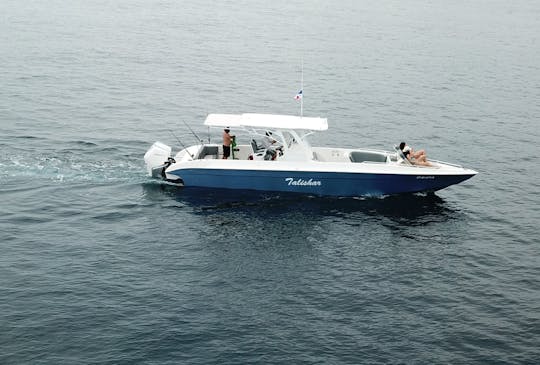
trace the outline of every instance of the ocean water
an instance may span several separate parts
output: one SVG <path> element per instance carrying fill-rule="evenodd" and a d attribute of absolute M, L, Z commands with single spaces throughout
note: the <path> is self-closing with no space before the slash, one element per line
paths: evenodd
<path fill-rule="evenodd" d="M 538 154 L 540 111 L 540 3 L 533 1 L 324 1 L 225 2 L 149 0 L 113 1 L 1 1 L 0 8 L 0 364 L 313 364 L 399 363 L 404 364 L 534 364 L 540 362 L 540 192 Z M 473 179 L 428 196 L 414 195 L 380 198 L 332 199 L 216 191 L 188 191 L 165 185 L 146 177 L 142 156 L 155 139 L 179 148 L 172 131 L 187 145 L 194 141 L 185 124 L 202 136 L 209 132 L 201 126 L 206 114 L 251 112 L 297 114 L 300 106 L 293 98 L 299 88 L 302 59 L 304 66 L 304 115 L 329 117 L 330 131 L 312 136 L 314 144 L 389 149 L 403 139 L 434 158 L 457 163 L 480 171 Z"/>

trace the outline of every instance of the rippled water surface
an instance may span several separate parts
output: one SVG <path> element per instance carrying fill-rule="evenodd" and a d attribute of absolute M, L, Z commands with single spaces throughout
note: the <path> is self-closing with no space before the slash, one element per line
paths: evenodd
<path fill-rule="evenodd" d="M 155 364 L 335 363 L 340 364 L 378 363 L 531 364 L 540 362 L 540 251 L 538 235 L 540 196 L 538 153 L 540 110 L 540 5 L 533 1 L 434 2 L 430 1 L 329 2 L 89 1 L 3 1 L 0 7 L 0 287 L 0 364 L 148 363 Z M 304 115 L 329 117 L 330 131 L 313 136 L 314 144 L 389 149 L 402 139 L 427 150 L 433 158 L 459 163 L 480 171 L 475 178 L 431 196 L 412 195 L 374 199 L 332 199 L 218 191 L 183 190 L 153 181 L 145 175 L 142 155 L 155 139 L 179 147 L 171 129 L 186 145 L 195 142 L 184 123 L 202 136 L 208 133 L 201 125 L 206 114 L 253 112 L 297 114 L 300 107 L 293 97 L 299 89 L 302 58 L 304 63 Z"/>

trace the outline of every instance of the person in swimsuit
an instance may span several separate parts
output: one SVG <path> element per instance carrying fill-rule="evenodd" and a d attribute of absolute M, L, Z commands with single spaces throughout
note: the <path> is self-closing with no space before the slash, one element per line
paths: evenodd
<path fill-rule="evenodd" d="M 415 151 L 409 146 L 404 142 L 401 142 L 399 146 L 400 150 L 404 153 L 403 154 L 407 159 L 407 160 L 413 164 L 421 165 L 426 166 L 431 166 L 431 165 L 427 160 L 426 152 L 423 150 Z"/>

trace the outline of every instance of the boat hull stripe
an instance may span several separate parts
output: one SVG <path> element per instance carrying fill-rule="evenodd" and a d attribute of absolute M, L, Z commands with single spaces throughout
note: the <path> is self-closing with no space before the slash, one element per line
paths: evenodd
<path fill-rule="evenodd" d="M 168 173 L 181 177 L 186 187 L 197 187 L 235 189 L 299 193 L 323 196 L 374 196 L 427 191 L 435 191 L 462 182 L 474 175 L 408 175 L 364 173 L 307 172 L 303 171 L 273 171 L 206 169 L 188 169 L 179 169 Z"/>

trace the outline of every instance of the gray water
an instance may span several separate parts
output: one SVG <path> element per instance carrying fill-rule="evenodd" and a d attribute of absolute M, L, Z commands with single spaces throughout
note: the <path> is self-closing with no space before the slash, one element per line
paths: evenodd
<path fill-rule="evenodd" d="M 540 194 L 538 152 L 540 109 L 540 3 L 532 1 L 339 1 L 208 2 L 204 1 L 1 1 L 0 10 L 0 364 L 334 363 L 339 364 L 382 363 L 531 364 L 540 362 L 540 252 L 538 235 Z M 208 112 L 299 114 L 299 105 L 293 98 L 299 89 L 302 59 L 304 66 L 304 115 L 328 117 L 330 131 L 312 136 L 315 145 L 389 149 L 403 139 L 434 158 L 457 163 L 480 171 L 473 179 L 430 196 L 412 195 L 374 199 L 334 199 L 184 190 L 160 184 L 145 175 L 142 155 L 156 139 L 179 148 L 171 130 L 187 145 L 195 142 L 183 123 L 206 137 L 202 122 Z"/>

